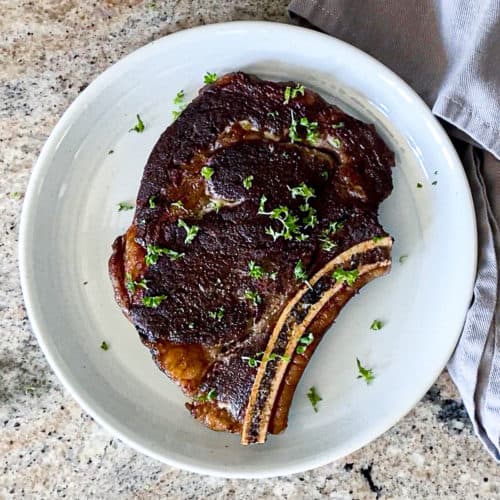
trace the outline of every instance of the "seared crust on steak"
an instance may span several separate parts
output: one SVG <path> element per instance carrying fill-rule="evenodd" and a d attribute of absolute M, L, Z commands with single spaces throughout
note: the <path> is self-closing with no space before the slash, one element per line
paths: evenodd
<path fill-rule="evenodd" d="M 285 100 L 285 88 L 297 88 L 294 82 L 275 83 L 242 73 L 233 73 L 202 88 L 198 96 L 160 137 L 145 167 L 131 228 L 114 242 L 109 268 L 117 302 L 136 328 L 160 368 L 177 383 L 191 400 L 187 405 L 194 417 L 212 429 L 242 433 L 242 444 L 264 441 L 268 432 L 279 433 L 286 427 L 288 412 L 298 380 L 323 335 L 349 298 L 369 281 L 389 270 L 392 241 L 377 221 L 378 204 L 392 191 L 391 169 L 395 158 L 372 126 L 355 119 L 306 88 Z M 295 351 L 301 336 L 312 331 L 314 340 L 302 354 Z M 252 262 L 261 268 L 260 276 L 251 276 L 248 269 Z M 161 251 L 154 259 L 145 259 L 155 247 Z"/>

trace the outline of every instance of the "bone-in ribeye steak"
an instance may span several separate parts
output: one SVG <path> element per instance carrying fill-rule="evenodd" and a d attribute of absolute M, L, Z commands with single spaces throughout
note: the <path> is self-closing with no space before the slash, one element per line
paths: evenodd
<path fill-rule="evenodd" d="M 179 385 L 191 401 L 186 405 L 194 417 L 212 429 L 241 433 L 242 444 L 263 442 L 268 432 L 279 433 L 286 427 L 289 407 L 300 376 L 322 336 L 347 301 L 366 283 L 390 270 L 392 238 L 385 233 L 377 219 L 378 204 L 392 191 L 391 169 L 395 158 L 372 126 L 357 120 L 296 83 L 264 81 L 241 72 L 224 76 L 206 86 L 159 138 L 145 167 L 131 227 L 114 242 L 109 267 L 117 301 L 162 370 Z"/>

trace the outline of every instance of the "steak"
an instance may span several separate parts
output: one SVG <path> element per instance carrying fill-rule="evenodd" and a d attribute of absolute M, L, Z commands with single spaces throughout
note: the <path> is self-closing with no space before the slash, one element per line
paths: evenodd
<path fill-rule="evenodd" d="M 147 161 L 139 190 L 133 222 L 125 234 L 115 240 L 109 268 L 117 302 L 133 324 L 161 370 L 177 383 L 190 401 L 186 405 L 193 417 L 212 429 L 240 433 L 242 444 L 263 443 L 268 433 L 279 433 L 285 429 L 295 388 L 321 338 L 345 304 L 364 284 L 390 270 L 392 240 L 376 219 L 379 204 L 392 190 L 391 168 L 395 158 L 372 125 L 361 122 L 323 100 L 318 94 L 294 82 L 275 83 L 240 72 L 226 75 L 203 87 L 198 95 L 160 137 Z"/>

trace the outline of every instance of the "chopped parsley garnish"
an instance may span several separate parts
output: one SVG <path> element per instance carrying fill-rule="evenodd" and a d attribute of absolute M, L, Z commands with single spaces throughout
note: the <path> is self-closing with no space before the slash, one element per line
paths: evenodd
<path fill-rule="evenodd" d="M 246 289 L 244 293 L 244 298 L 251 301 L 254 306 L 256 306 L 262 302 L 262 299 L 258 293 L 254 291 Z"/>
<path fill-rule="evenodd" d="M 107 342 L 103 341 L 102 342 L 100 346 L 101 349 L 105 351 L 107 351 L 109 348 L 109 344 L 108 346 Z"/>
<path fill-rule="evenodd" d="M 342 143 L 339 138 L 335 137 L 328 137 L 327 142 L 333 147 L 337 149 L 341 148 L 342 144 Z"/>
<path fill-rule="evenodd" d="M 298 122 L 295 119 L 293 112 L 291 112 L 291 122 L 289 128 L 289 136 L 291 143 L 298 142 L 302 141 L 297 131 Z"/>
<path fill-rule="evenodd" d="M 275 271 L 268 274 L 268 275 L 271 280 L 275 281 L 277 278 L 277 274 L 279 274 Z"/>
<path fill-rule="evenodd" d="M 167 299 L 167 295 L 161 295 L 157 296 L 153 296 L 143 297 L 142 300 L 143 305 L 150 308 L 157 308 L 163 301 Z"/>
<path fill-rule="evenodd" d="M 310 206 L 306 203 L 298 208 L 302 211 L 307 213 L 303 219 L 304 224 L 305 224 L 304 228 L 306 229 L 309 227 L 314 228 L 318 223 L 317 212 L 315 208 Z"/>
<path fill-rule="evenodd" d="M 184 208 L 184 205 L 182 201 L 181 200 L 177 200 L 179 201 L 173 202 L 172 201 L 171 206 L 177 208 L 181 209 Z"/>
<path fill-rule="evenodd" d="M 256 359 L 260 357 L 265 353 L 263 352 L 259 352 L 252 356 L 242 356 L 241 358 L 243 361 L 247 361 L 248 367 L 249 365 L 252 369 L 258 366 L 262 361 L 258 359 Z"/>
<path fill-rule="evenodd" d="M 209 390 L 208 393 L 200 395 L 197 399 L 198 401 L 203 402 L 210 402 L 215 400 L 217 396 L 217 394 L 216 390 L 212 388 L 212 389 Z"/>
<path fill-rule="evenodd" d="M 315 145 L 319 137 L 318 124 L 317 122 L 309 122 L 308 117 L 302 117 L 299 122 L 299 124 L 306 128 L 306 139 L 310 144 Z"/>
<path fill-rule="evenodd" d="M 307 334 L 302 336 L 299 340 L 299 344 L 296 348 L 296 353 L 300 354 L 304 353 L 307 347 L 308 346 L 312 343 L 314 339 L 314 335 L 310 332 Z"/>
<path fill-rule="evenodd" d="M 290 357 L 286 355 L 282 355 L 272 352 L 267 359 L 269 361 L 274 361 L 277 359 L 287 362 L 291 361 L 290 360 Z"/>
<path fill-rule="evenodd" d="M 164 255 L 169 257 L 173 261 L 177 260 L 184 256 L 185 254 L 166 248 L 164 248 L 150 244 L 147 244 L 147 252 L 145 258 L 145 263 L 149 266 L 157 263 L 159 257 Z"/>
<path fill-rule="evenodd" d="M 155 208 L 156 206 L 156 201 L 155 203 L 156 196 L 150 196 L 148 200 L 149 208 Z"/>
<path fill-rule="evenodd" d="M 221 321 L 224 316 L 224 307 L 221 306 L 214 311 L 209 311 L 208 314 L 209 317 L 216 320 Z"/>
<path fill-rule="evenodd" d="M 376 243 L 380 241 L 385 237 L 382 236 L 376 236 L 372 238 L 372 241 Z"/>
<path fill-rule="evenodd" d="M 321 244 L 321 248 L 327 252 L 330 252 L 334 250 L 337 246 L 337 244 L 329 239 L 328 237 L 320 237 L 319 240 Z"/>
<path fill-rule="evenodd" d="M 405 262 L 408 257 L 408 255 L 404 254 L 399 257 L 399 263 L 402 264 Z"/>
<path fill-rule="evenodd" d="M 201 174 L 207 181 L 211 179 L 213 175 L 214 171 L 214 169 L 210 167 L 206 166 L 204 166 L 201 170 Z"/>
<path fill-rule="evenodd" d="M 15 200 L 19 200 L 21 197 L 21 193 L 16 191 L 17 192 L 11 192 L 10 194 L 10 198 Z"/>
<path fill-rule="evenodd" d="M 417 189 L 418 188 L 422 188 L 423 186 L 420 182 L 416 184 Z"/>
<path fill-rule="evenodd" d="M 307 396 L 315 412 L 317 413 L 318 411 L 317 405 L 322 399 L 317 392 L 314 386 L 312 386 L 307 393 Z"/>
<path fill-rule="evenodd" d="M 276 111 L 272 111 L 274 112 L 269 112 L 268 111 L 267 116 L 271 118 L 276 118 L 278 116 L 278 112 Z"/>
<path fill-rule="evenodd" d="M 363 366 L 358 358 L 356 358 L 357 367 L 358 369 L 358 373 L 359 373 L 357 378 L 359 379 L 363 378 L 366 382 L 368 384 L 369 384 L 374 380 L 375 376 L 373 373 L 373 369 L 368 369 Z"/>
<path fill-rule="evenodd" d="M 173 101 L 175 105 L 182 105 L 185 95 L 183 90 L 180 90 L 176 95 Z"/>
<path fill-rule="evenodd" d="M 383 322 L 381 320 L 377 320 L 377 319 L 373 321 L 370 327 L 370 329 L 376 331 L 381 330 L 383 326 Z"/>
<path fill-rule="evenodd" d="M 264 278 L 265 274 L 263 267 L 256 264 L 255 261 L 249 261 L 248 263 L 249 273 L 248 273 L 250 277 L 257 279 Z"/>
<path fill-rule="evenodd" d="M 184 242 L 186 244 L 188 244 L 192 242 L 197 235 L 199 231 L 199 226 L 194 225 L 190 226 L 181 219 L 179 219 L 178 222 L 178 227 L 179 227 L 183 228 L 186 232 L 186 236 Z"/>
<path fill-rule="evenodd" d="M 184 109 L 185 109 L 186 105 L 183 101 L 185 96 L 183 90 L 180 90 L 176 95 L 173 101 L 174 103 L 178 108 L 177 110 L 172 110 L 172 114 L 175 121 L 180 115 Z"/>
<path fill-rule="evenodd" d="M 283 104 L 288 104 L 290 100 L 296 98 L 298 94 L 304 95 L 305 91 L 305 89 L 303 85 L 297 84 L 298 85 L 294 88 L 293 88 L 289 86 L 286 87 L 284 93 L 284 99 Z"/>
<path fill-rule="evenodd" d="M 259 365 L 264 361 L 274 361 L 278 359 L 286 362 L 290 362 L 290 357 L 286 355 L 282 355 L 272 352 L 268 357 L 261 360 L 257 359 L 263 356 L 264 352 L 259 352 L 252 356 L 242 356 L 241 359 L 247 363 L 251 368 L 255 368 Z"/>
<path fill-rule="evenodd" d="M 243 181 L 243 185 L 246 190 L 250 189 L 252 186 L 253 181 L 254 177 L 253 175 L 248 175 Z"/>
<path fill-rule="evenodd" d="M 315 189 L 308 187 L 303 181 L 300 185 L 292 188 L 291 189 L 288 185 L 288 188 L 291 192 L 292 198 L 295 199 L 299 196 L 304 198 L 306 205 L 310 198 L 315 197 Z"/>
<path fill-rule="evenodd" d="M 329 175 L 328 171 L 322 171 L 320 175 L 322 175 L 320 176 L 326 180 L 327 178 L 328 180 Z"/>
<path fill-rule="evenodd" d="M 136 281 L 132 279 L 132 277 L 131 273 L 127 272 L 126 275 L 126 279 L 125 283 L 126 287 L 131 293 L 135 293 L 137 287 L 143 288 L 144 289 L 148 289 L 147 284 L 147 280 L 143 279 L 139 280 L 141 281 Z"/>
<path fill-rule="evenodd" d="M 128 131 L 136 131 L 137 133 L 141 133 L 144 131 L 145 127 L 145 126 L 139 114 L 136 115 L 137 118 L 137 122 L 135 126 Z"/>
<path fill-rule="evenodd" d="M 203 80 L 205 84 L 211 84 L 217 81 L 217 74 L 215 73 L 207 72 L 204 76 Z"/>
<path fill-rule="evenodd" d="M 269 212 L 265 212 L 265 205 L 267 198 L 264 194 L 260 200 L 258 212 L 259 215 L 268 215 L 272 219 L 280 221 L 283 226 L 282 231 L 276 231 L 271 227 L 267 227 L 265 231 L 268 234 L 272 236 L 275 241 L 280 237 L 282 237 L 286 240 L 291 239 L 294 235 L 298 240 L 298 235 L 300 235 L 300 231 L 298 225 L 298 217 L 291 214 L 289 208 L 285 206 L 280 206 Z M 306 239 L 309 236 L 304 235 Z"/>
<path fill-rule="evenodd" d="M 319 240 L 321 244 L 321 248 L 327 252 L 331 252 L 338 245 L 329 239 L 329 236 L 335 233 L 340 230 L 344 227 L 344 223 L 340 221 L 335 221 L 330 223 L 329 223 L 328 227 L 322 231 L 321 231 Z"/>
<path fill-rule="evenodd" d="M 336 129 L 343 128 L 344 126 L 344 122 L 340 122 L 336 124 L 334 124 L 332 125 L 332 129 Z"/>
<path fill-rule="evenodd" d="M 224 202 L 223 200 L 218 200 L 215 199 L 211 200 L 208 206 L 210 208 L 214 210 L 217 214 L 222 206 L 223 208 Z"/>
<path fill-rule="evenodd" d="M 301 260 L 298 260 L 295 266 L 293 271 L 295 279 L 299 281 L 306 281 L 308 277 L 304 267 Z"/>
<path fill-rule="evenodd" d="M 133 205 L 127 202 L 120 202 L 118 205 L 118 211 L 126 211 L 131 210 L 135 207 Z"/>
<path fill-rule="evenodd" d="M 431 183 L 433 185 L 437 185 L 437 180 L 436 180 Z"/>
<path fill-rule="evenodd" d="M 337 281 L 341 282 L 346 283 L 351 287 L 357 279 L 359 275 L 359 271 L 356 269 L 348 271 L 341 268 L 337 268 L 333 273 L 333 278 Z"/>

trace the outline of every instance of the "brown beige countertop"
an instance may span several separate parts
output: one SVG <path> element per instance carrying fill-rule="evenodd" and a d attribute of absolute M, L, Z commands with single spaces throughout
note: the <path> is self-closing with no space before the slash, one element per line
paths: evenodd
<path fill-rule="evenodd" d="M 31 331 L 23 304 L 17 268 L 17 244 L 19 220 L 23 196 L 33 163 L 51 130 L 67 107 L 84 87 L 110 65 L 142 45 L 175 31 L 201 24 L 244 19 L 260 19 L 288 22 L 285 0 L 168 0 L 164 1 L 110 0 L 97 2 L 70 0 L 0 0 L 1 9 L 0 76 L 1 125 L 0 130 L 0 328 L 0 498 L 150 499 L 157 498 L 319 498 L 323 496 L 339 499 L 385 498 L 500 498 L 500 470 L 475 437 L 461 401 L 448 376 L 443 374 L 424 399 L 397 425 L 370 445 L 340 461 L 306 473 L 266 480 L 227 480 L 202 476 L 174 469 L 137 453 L 101 429 L 70 397 L 52 373 Z"/>

